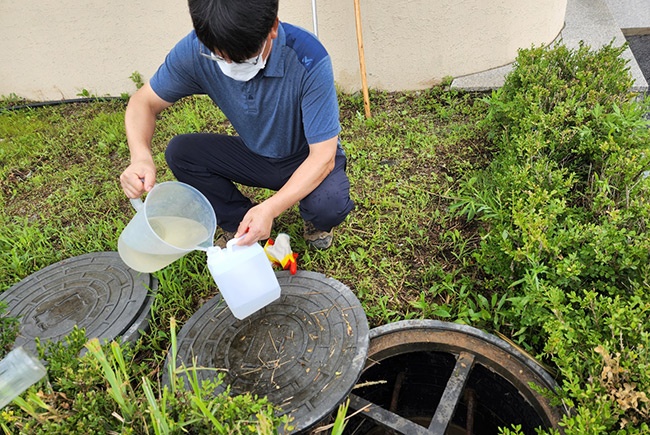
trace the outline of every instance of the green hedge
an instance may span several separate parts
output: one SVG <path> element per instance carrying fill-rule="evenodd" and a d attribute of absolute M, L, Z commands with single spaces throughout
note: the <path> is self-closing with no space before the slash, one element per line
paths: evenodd
<path fill-rule="evenodd" d="M 567 434 L 649 433 L 650 404 L 646 393 L 650 388 L 650 263 L 650 182 L 645 171 L 650 169 L 650 137 L 647 118 L 648 104 L 630 91 L 632 83 L 626 61 L 620 56 L 625 47 L 606 46 L 596 51 L 584 45 L 572 50 L 560 45 L 520 50 L 513 72 L 507 76 L 504 86 L 486 99 L 489 109 L 484 125 L 499 151 L 490 167 L 466 180 L 454 209 L 462 215 L 482 221 L 482 242 L 473 255 L 481 270 L 485 289 L 507 296 L 497 327 L 558 370 L 561 404 L 569 411 L 562 425 Z"/>

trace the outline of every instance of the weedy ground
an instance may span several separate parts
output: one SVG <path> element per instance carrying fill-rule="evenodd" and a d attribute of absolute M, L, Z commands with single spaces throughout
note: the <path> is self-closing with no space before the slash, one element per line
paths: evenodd
<path fill-rule="evenodd" d="M 302 239 L 302 221 L 295 206 L 277 219 L 274 232 L 288 232 L 301 269 L 321 272 L 348 285 L 362 301 L 372 325 L 421 315 L 414 305 L 423 290 L 429 290 L 439 271 L 452 269 L 464 261 L 452 248 L 478 241 L 466 223 L 449 218 L 447 208 L 454 185 L 467 170 L 488 164 L 491 147 L 476 125 L 487 107 L 475 95 L 458 93 L 439 87 L 424 91 L 392 94 L 372 92 L 372 118 L 366 119 L 359 95 L 341 95 L 342 144 L 347 154 L 355 210 L 335 232 L 334 247 L 326 251 L 310 250 Z M 1 223 L 0 244 L 6 254 L 0 262 L 0 289 L 4 290 L 40 268 L 57 261 L 84 253 L 116 250 L 117 236 L 134 214 L 119 185 L 118 176 L 128 164 L 129 155 L 123 125 L 125 102 L 121 100 L 105 101 L 3 111 L 0 120 Z M 155 311 L 164 327 L 172 314 L 182 322 L 217 291 L 205 266 L 205 254 L 197 251 L 158 274 L 163 284 Z M 161 114 L 153 146 L 159 181 L 174 180 L 164 161 L 164 145 L 176 134 L 198 131 L 234 132 L 222 113 L 206 99 L 193 96 Z M 243 188 L 252 197 L 260 201 L 273 192 Z"/>
<path fill-rule="evenodd" d="M 348 172 L 356 208 L 335 231 L 335 244 L 326 252 L 309 248 L 302 238 L 302 222 L 296 206 L 277 219 L 274 232 L 288 232 L 301 269 L 319 272 L 343 282 L 357 295 L 372 326 L 407 318 L 438 316 L 468 322 L 465 300 L 470 292 L 458 295 L 438 290 L 440 276 L 469 265 L 463 249 L 479 241 L 475 231 L 464 219 L 449 217 L 448 208 L 456 185 L 464 172 L 487 165 L 491 148 L 477 124 L 487 110 L 479 95 L 458 93 L 441 86 L 426 91 L 407 93 L 372 93 L 372 118 L 366 119 L 360 95 L 340 95 L 342 131 L 340 140 L 348 156 Z M 130 162 L 123 123 L 126 100 L 112 100 L 7 110 L 0 113 L 0 270 L 0 293 L 49 264 L 89 252 L 116 251 L 119 233 L 135 214 L 119 185 L 118 176 Z M 0 429 L 14 426 L 25 432 L 35 424 L 42 431 L 83 431 L 106 427 L 102 415 L 114 414 L 111 396 L 120 406 L 116 412 L 146 426 L 129 402 L 155 413 L 157 406 L 150 395 L 138 398 L 138 378 L 156 380 L 173 339 L 168 326 L 178 321 L 179 328 L 218 291 L 206 267 L 205 252 L 194 252 L 155 274 L 159 284 L 151 312 L 151 328 L 128 354 L 132 360 L 131 366 L 114 368 L 136 386 L 123 391 L 111 370 L 84 369 L 92 360 L 77 361 L 74 351 L 84 344 L 84 334 L 72 333 L 66 350 L 54 350 L 50 367 L 53 395 L 30 392 L 19 416 L 10 411 L 0 416 Z M 153 146 L 159 181 L 174 180 L 164 161 L 164 146 L 176 134 L 203 131 L 235 133 L 223 114 L 206 98 L 192 97 L 180 102 L 160 115 Z M 166 414 L 157 419 L 170 425 L 205 414 L 185 405 L 184 399 L 174 396 L 182 419 Z M 2 316 L 1 357 L 10 349 L 16 320 Z M 88 398 L 84 385 L 104 383 L 114 386 L 96 399 Z M 29 417 L 32 407 L 49 402 L 48 417 Z M 261 201 L 273 192 L 241 187 L 254 200 Z M 261 408 L 253 400 L 242 398 L 240 414 Z M 166 391 L 158 393 L 162 400 L 172 400 Z M 61 415 L 68 415 L 65 426 L 57 421 Z M 60 397 L 75 398 L 61 405 Z M 88 414 L 89 422 L 76 418 Z M 220 396 L 213 403 L 228 401 Z M 259 422 L 271 421 L 259 415 Z"/>
<path fill-rule="evenodd" d="M 566 434 L 648 433 L 650 372 L 647 362 L 650 357 L 650 300 L 647 288 L 650 281 L 650 159 L 649 100 L 630 94 L 631 78 L 620 47 L 607 46 L 595 52 L 583 45 L 572 51 L 560 45 L 520 51 L 514 69 L 501 89 L 489 95 L 460 92 L 449 88 L 448 82 L 424 91 L 395 93 L 371 92 L 371 118 L 365 118 L 361 95 L 340 95 L 342 129 L 341 142 L 347 154 L 351 193 L 357 207 L 335 231 L 334 247 L 324 251 L 310 249 L 302 238 L 302 222 L 295 206 L 275 221 L 275 232 L 288 232 L 301 269 L 322 273 L 344 283 L 357 295 L 372 327 L 404 319 L 429 318 L 468 324 L 507 337 L 555 370 L 560 385 L 552 402 L 569 411 L 561 423 Z M 118 100 L 0 111 L 0 292 L 51 263 L 86 253 L 116 250 L 118 235 L 134 214 L 117 181 L 129 158 L 123 123 L 125 100 Z M 151 312 L 151 331 L 143 334 L 122 372 L 135 383 L 158 374 L 171 343 L 170 324 L 181 326 L 218 291 L 206 267 L 205 253 L 195 251 L 155 274 L 159 282 Z M 235 133 L 223 114 L 204 97 L 187 98 L 161 114 L 152 148 L 160 182 L 174 179 L 164 161 L 164 147 L 175 134 L 205 131 Z M 116 409 L 110 397 L 120 387 L 105 388 L 114 377 L 78 370 L 60 374 L 57 386 L 77 396 L 66 416 L 103 415 L 101 410 Z M 45 429 L 44 417 L 21 406 L 21 414 L 0 413 L 0 426 L 10 421 L 27 429 L 34 419 Z M 87 384 L 104 386 L 100 408 L 86 409 Z M 12 320 L 1 315 L 0 357 L 11 345 Z M 242 188 L 254 201 L 262 201 L 273 192 Z M 200 400 L 194 396 L 180 400 L 173 413 L 187 420 L 185 401 Z M 58 363 L 63 368 L 77 363 L 77 353 L 72 353 Z M 160 407 L 150 394 L 144 417 Z M 131 389 L 126 403 L 146 404 Z M 83 423 L 75 424 L 75 433 L 88 433 Z M 190 415 L 215 417 L 201 408 Z M 37 392 L 31 391 L 32 403 L 39 403 Z M 48 412 L 63 412 L 56 404 Z M 105 423 L 95 420 L 93 430 Z"/>

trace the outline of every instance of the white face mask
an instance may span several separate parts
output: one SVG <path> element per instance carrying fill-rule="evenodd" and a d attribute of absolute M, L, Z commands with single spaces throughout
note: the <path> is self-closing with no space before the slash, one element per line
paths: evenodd
<path fill-rule="evenodd" d="M 247 82 L 257 75 L 257 73 L 265 67 L 265 60 L 261 59 L 254 64 L 246 62 L 240 63 L 231 62 L 229 63 L 222 59 L 216 60 L 223 74 L 237 81 Z"/>
<path fill-rule="evenodd" d="M 211 52 L 207 57 L 216 62 L 223 73 L 227 76 L 235 80 L 244 82 L 248 81 L 257 75 L 257 73 L 265 67 L 266 61 L 263 57 L 263 53 L 266 45 L 266 39 L 259 54 L 253 58 L 244 61 L 240 63 L 228 62 L 223 58 Z"/>

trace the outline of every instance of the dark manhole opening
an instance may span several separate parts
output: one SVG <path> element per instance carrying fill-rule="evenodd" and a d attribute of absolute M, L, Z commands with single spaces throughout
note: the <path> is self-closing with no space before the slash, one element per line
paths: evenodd
<path fill-rule="evenodd" d="M 548 402 L 531 384 L 552 392 L 557 386 L 548 372 L 528 355 L 502 339 L 468 326 L 430 320 L 396 322 L 372 330 L 367 362 L 358 382 L 350 397 L 350 414 L 357 413 L 349 419 L 345 433 L 360 435 L 400 434 L 483 435 L 499 433 L 499 429 L 519 425 L 524 434 L 535 434 L 537 429 L 557 428 L 562 415 L 559 409 L 551 407 Z"/>
<path fill-rule="evenodd" d="M 356 394 L 376 404 L 423 426 L 428 428 L 457 361 L 452 354 L 437 352 L 415 352 L 390 358 L 371 368 L 361 378 L 359 384 L 367 382 L 373 384 L 356 390 Z M 474 427 L 472 433 L 476 435 L 499 433 L 497 428 L 520 424 L 524 433 L 534 433 L 534 429 L 543 426 L 543 422 L 529 403 L 522 397 L 514 386 L 493 372 L 478 364 L 473 370 L 468 380 L 467 387 L 450 423 L 447 434 L 466 434 L 469 419 Z M 349 424 L 350 433 L 366 433 L 379 434 L 388 432 L 362 418 L 358 418 Z"/>

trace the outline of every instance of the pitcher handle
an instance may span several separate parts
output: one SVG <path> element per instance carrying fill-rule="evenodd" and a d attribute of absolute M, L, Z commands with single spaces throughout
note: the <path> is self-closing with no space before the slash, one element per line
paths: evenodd
<path fill-rule="evenodd" d="M 139 212 L 143 209 L 144 205 L 144 201 L 142 201 L 141 197 L 137 198 L 134 198 L 130 199 L 131 204 L 134 209 L 138 212 Z M 145 182 L 144 178 L 140 178 L 140 182 L 141 180 L 143 184 Z"/>
<path fill-rule="evenodd" d="M 140 212 L 143 208 L 144 207 L 144 203 L 141 198 L 134 198 L 130 200 L 132 207 L 137 211 L 135 212 Z"/>

